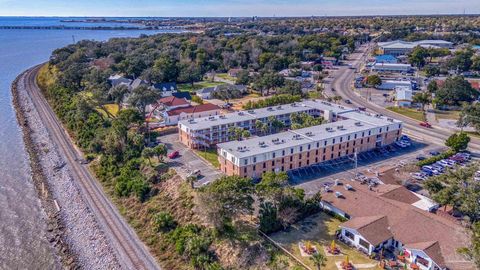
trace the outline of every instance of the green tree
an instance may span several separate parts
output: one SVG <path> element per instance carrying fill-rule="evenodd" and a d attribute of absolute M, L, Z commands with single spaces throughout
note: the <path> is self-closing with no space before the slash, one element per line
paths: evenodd
<path fill-rule="evenodd" d="M 226 224 L 236 217 L 243 214 L 251 214 L 253 210 L 253 196 L 254 187 L 251 179 L 237 176 L 223 176 L 207 186 L 200 188 L 199 196 L 203 206 L 205 207 L 205 213 L 209 218 L 217 229 L 223 229 L 225 224 Z"/>
<path fill-rule="evenodd" d="M 278 230 L 282 229 L 282 225 L 277 215 L 277 209 L 273 203 L 269 202 L 262 202 L 260 205 L 259 215 L 260 229 L 263 232 L 267 234 L 278 231 Z"/>
<path fill-rule="evenodd" d="M 438 85 L 436 81 L 435 80 L 431 80 L 433 81 L 430 81 L 427 87 L 428 92 L 431 93 L 436 93 L 436 92 L 438 89 Z"/>
<path fill-rule="evenodd" d="M 475 103 L 473 104 L 465 104 L 460 115 L 460 117 L 457 123 L 458 126 L 462 126 L 463 127 L 468 125 L 472 125 L 477 130 L 475 131 L 480 132 L 480 105 L 479 103 Z"/>
<path fill-rule="evenodd" d="M 322 266 L 324 266 L 326 261 L 327 261 L 326 257 L 318 251 L 318 252 L 313 254 L 310 258 L 311 260 L 317 268 L 317 270 L 320 270 Z"/>
<path fill-rule="evenodd" d="M 160 144 L 152 148 L 153 154 L 158 158 L 156 159 L 160 162 L 163 162 L 163 158 L 167 155 L 168 150 L 165 144 Z"/>
<path fill-rule="evenodd" d="M 367 78 L 366 83 L 371 86 L 376 87 L 380 86 L 382 83 L 382 82 L 381 78 L 377 75 L 369 75 Z"/>
<path fill-rule="evenodd" d="M 446 140 L 445 145 L 449 147 L 453 150 L 457 152 L 460 151 L 467 149 L 470 138 L 465 132 L 461 132 L 459 133 L 455 133 L 453 134 Z"/>
<path fill-rule="evenodd" d="M 177 226 L 177 222 L 176 222 L 171 214 L 167 212 L 158 212 L 153 218 L 153 222 L 155 230 L 158 232 L 162 231 L 163 232 L 167 232 L 173 230 Z"/>
<path fill-rule="evenodd" d="M 236 84 L 244 85 L 248 85 L 250 82 L 249 71 L 247 70 L 242 70 L 238 72 L 236 79 Z"/>
<path fill-rule="evenodd" d="M 470 102 L 474 100 L 478 97 L 477 91 L 473 89 L 470 83 L 461 76 L 447 78 L 443 86 L 438 89 L 435 94 L 436 99 L 438 104 L 443 105 L 458 105 L 462 102 Z"/>
<path fill-rule="evenodd" d="M 125 85 L 118 85 L 116 86 L 111 88 L 108 94 L 111 100 L 112 100 L 121 108 L 122 103 L 126 95 L 129 91 L 127 86 Z"/>
<path fill-rule="evenodd" d="M 283 188 L 288 186 L 288 176 L 286 172 L 281 172 L 277 173 L 273 172 L 266 172 L 262 174 L 261 182 L 256 185 L 256 192 L 261 198 L 269 200 L 275 203 L 279 202 L 283 193 Z"/>
<path fill-rule="evenodd" d="M 420 46 L 416 46 L 418 47 L 415 47 L 408 57 L 409 62 L 413 65 L 420 68 L 424 66 L 426 62 L 426 60 L 425 60 L 428 55 L 428 50 Z"/>
<path fill-rule="evenodd" d="M 140 86 L 135 89 L 132 92 L 128 100 L 129 103 L 137 108 L 140 112 L 143 117 L 146 115 L 146 107 L 151 104 L 158 100 L 160 98 L 160 94 L 158 92 L 151 89 L 145 86 Z"/>
<path fill-rule="evenodd" d="M 421 93 L 417 93 L 412 97 L 412 101 L 415 103 L 417 103 L 421 104 L 422 111 L 425 112 L 425 106 L 429 104 L 431 101 L 431 97 L 430 93 L 424 92 L 419 92 Z"/>
<path fill-rule="evenodd" d="M 153 149 L 148 147 L 147 147 L 143 149 L 142 153 L 142 157 L 143 157 L 148 160 L 150 166 L 151 164 L 152 166 L 151 159 L 154 155 L 155 157 L 155 153 Z"/>

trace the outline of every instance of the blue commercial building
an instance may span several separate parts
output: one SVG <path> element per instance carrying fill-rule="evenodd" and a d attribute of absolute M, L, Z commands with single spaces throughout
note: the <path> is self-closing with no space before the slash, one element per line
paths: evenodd
<path fill-rule="evenodd" d="M 398 62 L 397 58 L 392 55 L 379 55 L 378 57 L 377 55 L 375 59 L 376 63 L 387 63 L 396 64 Z"/>

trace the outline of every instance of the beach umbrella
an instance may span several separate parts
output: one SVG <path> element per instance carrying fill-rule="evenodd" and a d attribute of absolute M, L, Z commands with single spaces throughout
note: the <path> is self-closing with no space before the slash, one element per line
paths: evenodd
<path fill-rule="evenodd" d="M 349 259 L 348 255 L 346 255 L 345 260 L 345 264 L 348 265 L 349 265 Z"/>
<path fill-rule="evenodd" d="M 332 240 L 330 248 L 332 252 L 335 250 L 335 240 Z"/>

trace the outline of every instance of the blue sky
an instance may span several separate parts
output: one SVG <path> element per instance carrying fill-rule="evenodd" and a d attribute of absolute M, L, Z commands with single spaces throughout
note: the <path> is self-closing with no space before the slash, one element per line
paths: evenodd
<path fill-rule="evenodd" d="M 381 15 L 404 14 L 455 14 L 464 13 L 480 13 L 480 0 L 82 0 L 0 0 L 0 16 L 255 16 L 275 16 L 346 15 Z"/>

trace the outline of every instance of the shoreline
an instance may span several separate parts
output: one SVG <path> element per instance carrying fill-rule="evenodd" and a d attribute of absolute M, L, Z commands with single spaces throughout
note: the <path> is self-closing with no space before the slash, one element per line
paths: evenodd
<path fill-rule="evenodd" d="M 31 135 L 33 131 L 30 126 L 23 107 L 20 100 L 18 85 L 20 78 L 31 69 L 28 69 L 17 76 L 11 85 L 12 101 L 19 127 L 22 129 L 22 138 L 29 158 L 29 162 L 32 174 L 32 180 L 39 200 L 41 204 L 41 208 L 46 218 L 47 228 L 46 237 L 52 249 L 55 253 L 56 260 L 64 267 L 70 269 L 75 269 L 79 268 L 78 264 L 78 260 L 67 243 L 65 232 L 65 225 L 57 210 L 51 189 L 49 185 L 42 167 L 38 153 L 39 150 Z"/>
<path fill-rule="evenodd" d="M 82 194 L 78 185 L 72 177 L 71 167 L 64 160 L 40 116 L 40 108 L 34 107 L 31 95 L 28 91 L 25 84 L 27 78 L 34 69 L 39 67 L 37 65 L 21 73 L 13 82 L 11 88 L 13 105 L 22 134 L 32 173 L 32 180 L 47 223 L 46 237 L 50 244 L 60 268 L 65 269 L 120 269 L 121 267 L 109 241 Z"/>

